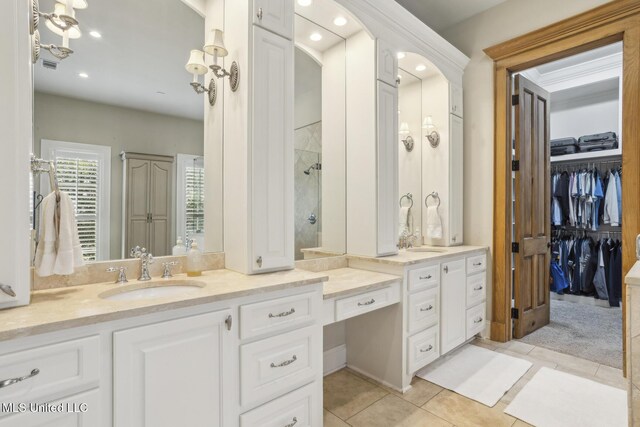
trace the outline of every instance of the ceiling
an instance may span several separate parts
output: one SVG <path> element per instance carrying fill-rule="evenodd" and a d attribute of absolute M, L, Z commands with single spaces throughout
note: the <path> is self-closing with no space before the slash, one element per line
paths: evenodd
<path fill-rule="evenodd" d="M 398 67 L 406 73 L 408 73 L 419 79 L 426 79 L 441 74 L 439 70 L 429 61 L 416 53 L 406 52 L 402 58 L 398 57 Z M 421 67 L 418 70 L 417 67 Z"/>
<path fill-rule="evenodd" d="M 395 0 L 401 5 L 435 31 L 440 32 L 475 15 L 498 5 L 507 0 Z"/>
<path fill-rule="evenodd" d="M 42 58 L 59 62 L 56 71 L 42 67 L 42 59 L 35 66 L 35 90 L 107 104 L 199 120 L 203 120 L 204 110 L 203 95 L 196 95 L 189 84 L 191 77 L 184 68 L 190 49 L 201 49 L 204 41 L 204 19 L 181 0 L 153 0 L 153 7 L 146 1 L 112 0 L 108 1 L 90 1 L 87 9 L 77 10 L 76 15 L 83 33 L 81 38 L 70 40 L 70 46 L 75 52 L 65 60 L 57 60 L 46 51 L 42 51 Z M 41 20 L 40 30 L 42 42 L 60 44 L 62 39 L 50 31 Z M 54 0 L 40 0 L 40 9 L 45 12 L 53 10 Z M 99 31 L 103 38 L 97 39 L 88 34 L 93 30 Z M 87 78 L 78 77 L 78 73 L 87 73 Z"/>
<path fill-rule="evenodd" d="M 309 6 L 301 6 L 296 0 L 295 7 L 295 13 L 308 20 L 328 30 L 345 39 L 362 30 L 362 28 L 360 24 L 352 15 L 333 0 L 313 0 Z M 334 20 L 339 16 L 346 19 L 346 23 L 341 26 L 334 25 Z"/>
<path fill-rule="evenodd" d="M 608 45 L 581 53 L 536 67 L 537 72 L 541 74 L 545 74 L 592 61 L 614 55 L 622 53 L 623 48 L 622 41 Z"/>

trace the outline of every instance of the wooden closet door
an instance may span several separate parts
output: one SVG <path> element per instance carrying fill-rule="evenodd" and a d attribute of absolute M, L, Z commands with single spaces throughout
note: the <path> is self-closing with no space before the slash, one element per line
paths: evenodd
<path fill-rule="evenodd" d="M 147 247 L 149 240 L 149 228 L 148 223 L 149 203 L 148 190 L 149 192 L 150 172 L 151 162 L 147 160 L 135 159 L 128 159 L 127 176 L 127 195 L 126 199 L 127 205 L 127 222 L 125 256 L 128 257 L 130 249 L 136 246 Z"/>
<path fill-rule="evenodd" d="M 173 163 L 165 161 L 154 161 L 150 163 L 150 186 L 149 190 L 150 220 L 150 231 L 149 250 L 155 256 L 162 256 L 169 255 L 170 246 L 171 224 L 172 177 Z"/>
<path fill-rule="evenodd" d="M 550 261 L 550 178 L 549 174 L 550 152 L 549 136 L 550 98 L 549 93 L 519 75 L 515 77 L 514 101 L 515 121 L 515 160 L 519 162 L 519 167 L 515 168 L 515 231 L 514 242 L 519 245 L 515 254 L 515 278 L 514 291 L 515 307 L 514 338 L 520 338 L 549 323 L 550 315 L 549 265 Z"/>

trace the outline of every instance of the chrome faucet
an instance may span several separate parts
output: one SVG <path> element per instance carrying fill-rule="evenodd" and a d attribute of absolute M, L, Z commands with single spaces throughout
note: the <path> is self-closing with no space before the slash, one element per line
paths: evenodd
<path fill-rule="evenodd" d="M 141 268 L 140 277 L 137 279 L 140 281 L 148 281 L 152 279 L 149 272 L 149 264 L 152 264 L 154 261 L 152 253 L 148 253 L 146 248 L 141 248 L 138 246 L 135 247 L 130 250 L 130 256 L 141 260 Z"/>

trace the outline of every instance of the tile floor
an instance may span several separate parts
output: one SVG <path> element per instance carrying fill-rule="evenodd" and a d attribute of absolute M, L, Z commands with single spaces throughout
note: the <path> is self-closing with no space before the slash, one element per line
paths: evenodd
<path fill-rule="evenodd" d="M 447 426 L 468 427 L 522 427 L 528 424 L 502 412 L 517 394 L 541 367 L 548 367 L 564 371 L 619 388 L 626 389 L 626 383 L 620 370 L 575 357 L 563 354 L 517 341 L 506 343 L 498 343 L 483 339 L 476 339 L 473 344 L 531 361 L 533 365 L 524 377 L 520 379 L 495 407 L 491 408 L 416 377 L 413 381 L 411 390 L 403 395 L 349 369 L 343 369 L 324 378 L 324 427 L 377 427 L 443 427 Z"/>

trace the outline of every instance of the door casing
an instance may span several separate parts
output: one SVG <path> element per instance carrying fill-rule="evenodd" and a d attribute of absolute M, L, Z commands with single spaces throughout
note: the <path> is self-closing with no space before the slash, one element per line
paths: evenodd
<path fill-rule="evenodd" d="M 622 137 L 626 144 L 621 158 L 625 172 L 625 184 L 623 188 L 623 204 L 633 204 L 640 190 L 640 123 L 637 119 L 640 115 L 640 0 L 618 0 L 486 49 L 485 53 L 494 60 L 494 123 L 495 127 L 494 144 L 493 279 L 491 323 L 491 339 L 503 342 L 512 339 L 511 318 L 511 190 L 511 162 L 512 154 L 510 140 L 511 130 L 511 89 L 510 80 L 513 73 L 619 41 L 623 41 L 623 110 Z M 636 262 L 634 238 L 640 231 L 640 217 L 634 209 L 623 210 L 622 233 L 623 277 Z M 626 335 L 626 305 L 623 304 L 623 335 Z M 623 365 L 626 373 L 626 343 L 623 339 Z M 626 290 L 623 285 L 623 300 L 626 300 Z"/>

